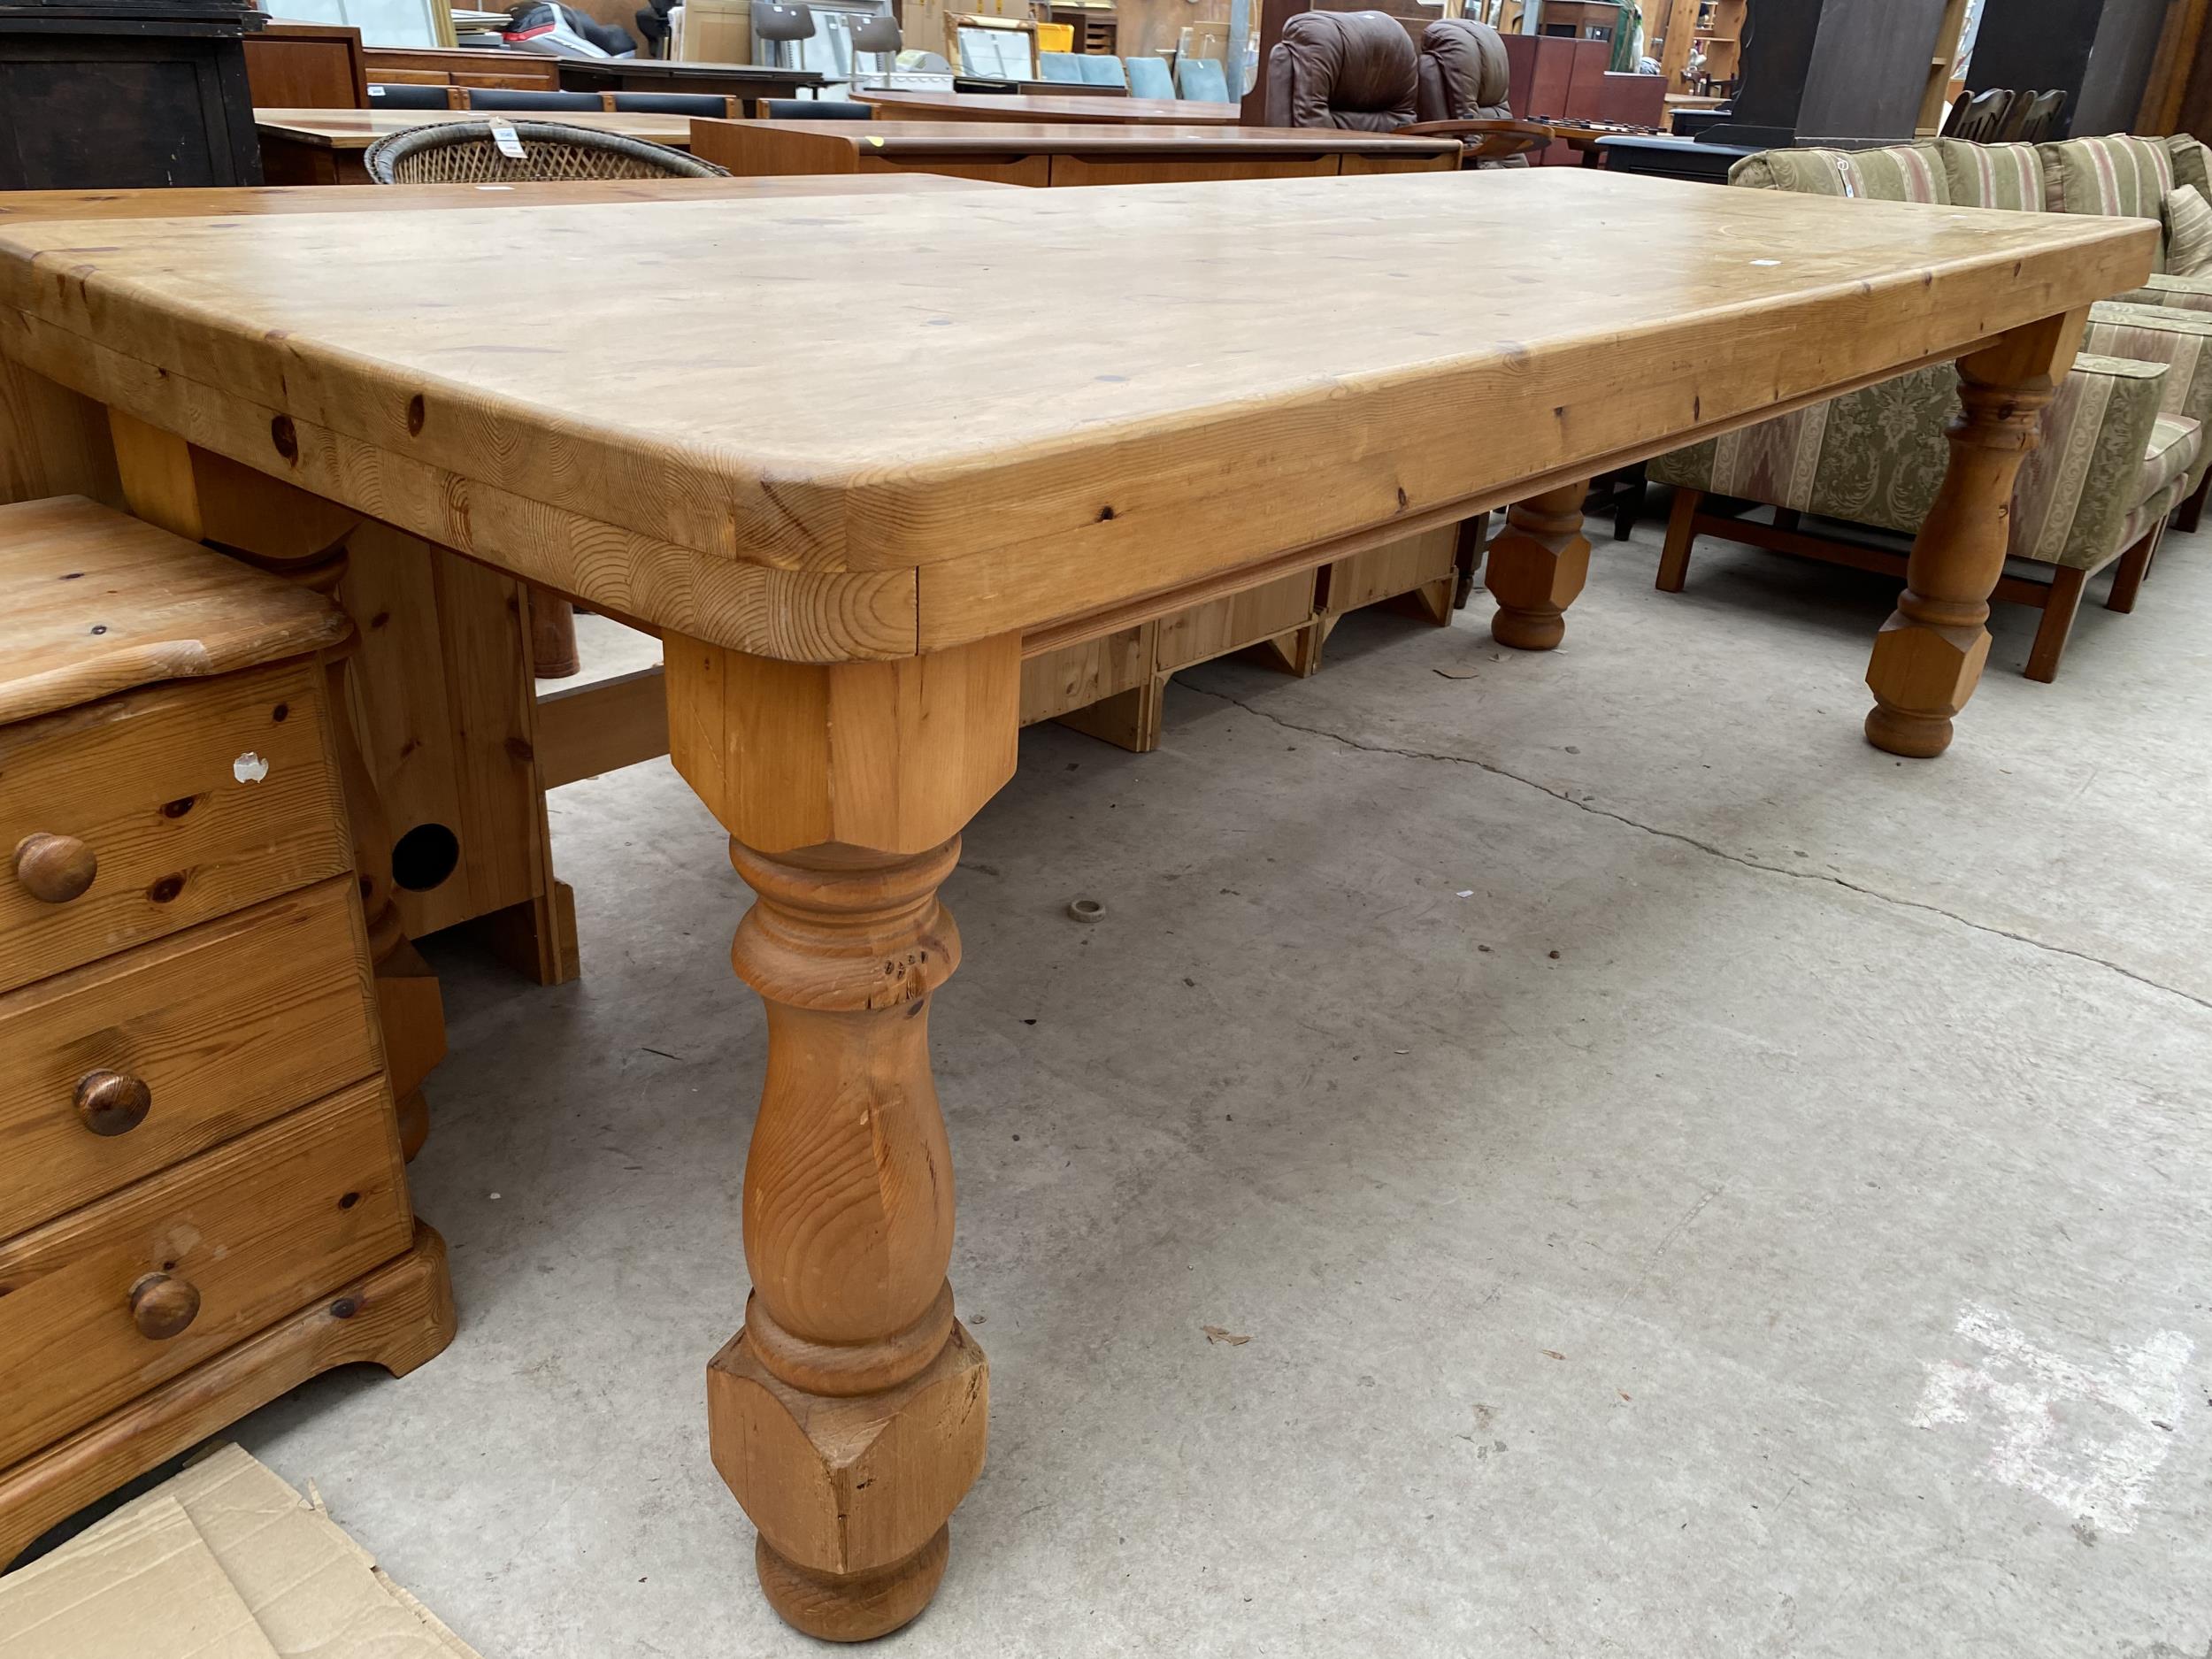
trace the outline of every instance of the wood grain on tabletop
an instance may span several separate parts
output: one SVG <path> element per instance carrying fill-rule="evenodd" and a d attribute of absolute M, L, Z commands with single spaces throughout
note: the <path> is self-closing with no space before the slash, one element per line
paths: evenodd
<path fill-rule="evenodd" d="M 0 192 L 0 223 L 16 219 L 197 218 L 308 213 L 351 213 L 485 208 L 880 194 L 908 189 L 974 189 L 980 185 L 926 173 L 893 179 L 841 175 L 603 180 L 491 185 L 456 183 L 381 187 L 372 191 L 337 191 L 319 186 L 271 186 L 230 188 L 162 188 L 127 190 Z"/>
<path fill-rule="evenodd" d="M 1030 626 L 1382 526 L 1402 534 L 1502 498 L 1880 378 L 2142 280 L 2156 236 L 2148 222 L 1849 201 L 1548 169 L 1064 191 L 899 193 L 820 204 L 741 201 L 627 205 L 617 240 L 601 206 L 158 223 L 0 223 L 0 349 L 65 382 L 254 465 L 553 588 L 729 648 L 805 661 L 893 656 Z M 473 296 L 492 286 L 541 324 L 526 343 L 487 334 Z M 1559 280 L 1559 227 L 1633 257 L 1593 259 Z M 1083 329 L 1052 306 L 1002 303 L 1004 293 L 1085 295 Z M 686 326 L 641 335 L 636 318 L 682 313 Z"/>
<path fill-rule="evenodd" d="M 344 639 L 350 627 L 342 611 L 321 596 L 180 539 L 153 526 L 73 496 L 0 507 L 0 724 L 26 719 L 155 681 L 209 676 L 322 649 Z"/>

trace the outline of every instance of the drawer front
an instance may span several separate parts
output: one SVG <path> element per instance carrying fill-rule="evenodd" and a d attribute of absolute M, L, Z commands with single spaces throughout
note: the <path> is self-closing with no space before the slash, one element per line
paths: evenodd
<path fill-rule="evenodd" d="M 4 1239 L 183 1160 L 381 1070 L 380 1048 L 370 1010 L 373 994 L 349 876 L 345 875 L 0 996 L 0 1239 Z"/>
<path fill-rule="evenodd" d="M 305 661 L 197 682 L 173 682 L 0 731 L 0 991 L 14 987 L 325 878 L 350 866 L 341 801 L 321 717 L 320 669 Z M 73 897 L 42 900 L 25 881 L 16 854 L 27 837 L 73 838 L 97 860 L 89 886 Z"/>
<path fill-rule="evenodd" d="M 352 1087 L 0 1247 L 0 1470 L 274 1322 L 406 1249 L 412 1228 L 388 1090 L 381 1078 Z M 174 1324 L 182 1287 L 197 1294 L 197 1311 L 172 1335 L 148 1335 L 132 1305 L 137 1290 L 146 1325 Z M 167 1274 L 168 1284 L 142 1288 L 147 1275 Z"/>

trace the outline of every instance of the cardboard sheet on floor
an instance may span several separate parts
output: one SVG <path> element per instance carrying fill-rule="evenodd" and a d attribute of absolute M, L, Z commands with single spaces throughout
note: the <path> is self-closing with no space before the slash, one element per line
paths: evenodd
<path fill-rule="evenodd" d="M 134 1659 L 275 1659 L 276 1650 L 176 1498 L 157 1492 L 127 1508 L 63 1548 L 0 1580 L 0 1652 L 14 1659 L 83 1659 L 91 1655 L 129 1655 Z"/>
<path fill-rule="evenodd" d="M 377 1567 L 373 1557 L 337 1525 L 312 1496 L 304 1497 L 241 1448 L 227 1445 L 27 1568 L 0 1580 L 0 1652 L 18 1659 L 12 1635 L 24 1632 L 23 1659 L 81 1659 L 88 1654 L 128 1654 L 134 1659 L 480 1659 L 477 1655 Z"/>

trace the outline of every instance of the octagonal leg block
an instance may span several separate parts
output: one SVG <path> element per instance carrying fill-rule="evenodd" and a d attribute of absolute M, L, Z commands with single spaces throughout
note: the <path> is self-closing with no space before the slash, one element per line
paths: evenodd
<path fill-rule="evenodd" d="M 1563 612 L 1582 590 L 1586 580 L 1591 546 L 1582 531 L 1581 504 L 1588 487 L 1586 481 L 1563 486 L 1510 506 L 1504 528 L 1486 550 L 1484 583 L 1499 606 L 1490 625 L 1497 642 L 1518 649 L 1548 650 L 1558 646 L 1564 635 Z"/>
<path fill-rule="evenodd" d="M 714 1357 L 708 1371 L 710 1439 L 714 1463 L 760 1532 L 756 1561 L 763 1588 L 778 1613 L 798 1629 L 826 1640 L 864 1640 L 904 1625 L 927 1605 L 944 1571 L 949 1548 L 948 1518 L 983 1466 L 988 1402 L 988 1362 L 957 1322 L 933 1361 L 908 1382 L 879 1394 L 832 1398 L 804 1393 L 780 1381 L 754 1355 L 742 1331 Z"/>
<path fill-rule="evenodd" d="M 1969 700 L 1984 670 L 1992 639 L 1984 626 L 1923 625 L 1894 612 L 1878 634 L 1867 676 L 1870 686 L 1880 687 L 1883 698 L 1867 715 L 1866 732 L 1877 747 L 1904 757 L 1926 758 L 1940 754 L 1952 740 L 1952 720 Z"/>

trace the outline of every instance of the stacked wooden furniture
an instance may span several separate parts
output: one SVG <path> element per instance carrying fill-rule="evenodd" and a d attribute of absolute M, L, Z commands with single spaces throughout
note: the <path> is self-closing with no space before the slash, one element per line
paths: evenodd
<path fill-rule="evenodd" d="M 364 53 L 366 79 L 375 84 L 411 84 L 522 90 L 560 90 L 559 60 L 530 53 L 441 48 L 367 48 Z"/>
<path fill-rule="evenodd" d="M 1456 170 L 1463 150 L 1457 140 L 1339 130 L 1094 124 L 907 121 L 738 121 L 698 118 L 691 125 L 692 154 L 741 176 L 928 173 L 1033 187 L 1160 183 Z"/>
<path fill-rule="evenodd" d="M 332 657 L 351 632 L 342 611 L 319 595 L 78 497 L 0 507 L 0 1564 L 84 1503 L 325 1368 L 366 1360 L 403 1374 L 442 1348 L 454 1330 L 442 1244 L 411 1211 L 332 721 Z"/>
<path fill-rule="evenodd" d="M 349 27 L 273 22 L 245 40 L 245 65 L 253 104 L 257 107 L 366 107 L 368 101 L 366 61 L 359 30 Z"/>

